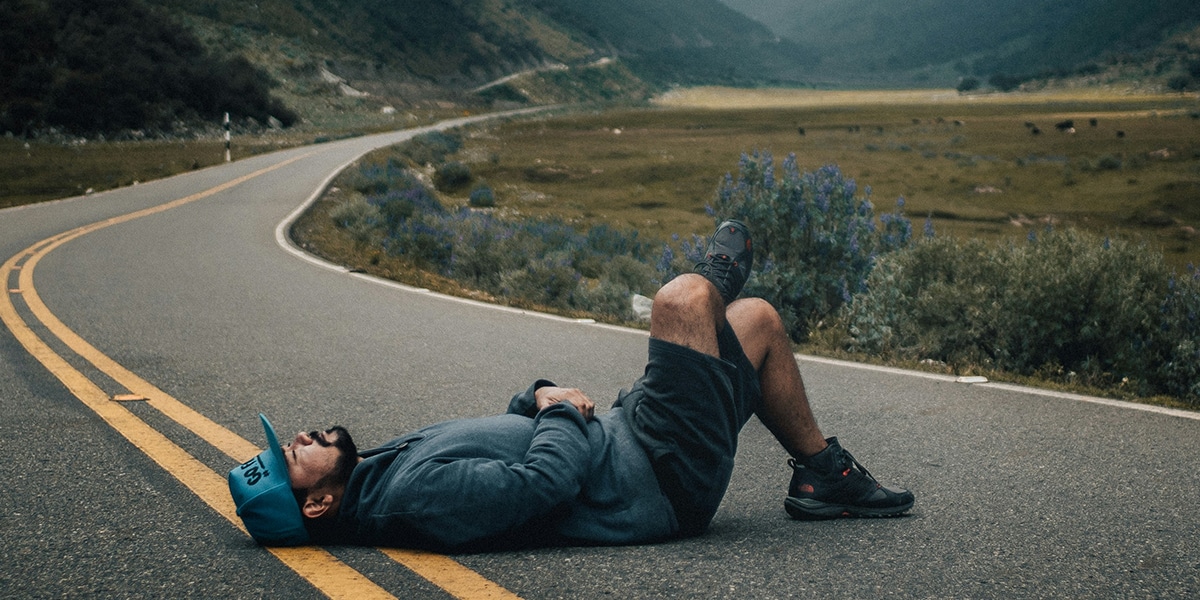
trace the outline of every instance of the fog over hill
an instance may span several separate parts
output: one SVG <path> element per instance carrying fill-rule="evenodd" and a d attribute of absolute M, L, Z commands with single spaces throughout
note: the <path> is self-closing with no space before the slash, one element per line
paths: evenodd
<path fill-rule="evenodd" d="M 770 26 L 775 34 L 805 47 L 820 60 L 808 73 L 815 79 L 853 82 L 920 81 L 947 86 L 955 76 L 989 77 L 998 74 L 1023 78 L 1048 75 L 1069 75 L 1082 69 L 1091 70 L 1117 60 L 1136 60 L 1175 34 L 1194 29 L 1200 21 L 1200 3 L 1193 0 L 991 0 L 987 2 L 963 2 L 959 0 L 722 0 L 726 4 Z"/>

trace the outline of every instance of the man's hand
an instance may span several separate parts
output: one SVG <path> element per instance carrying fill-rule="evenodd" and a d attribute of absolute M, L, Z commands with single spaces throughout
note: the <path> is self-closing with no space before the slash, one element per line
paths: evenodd
<path fill-rule="evenodd" d="M 535 392 L 535 400 L 536 406 L 539 411 L 549 406 L 566 401 L 573 405 L 586 420 L 591 420 L 594 415 L 594 402 L 580 390 L 575 388 L 562 388 L 550 386 L 538 388 Z"/>

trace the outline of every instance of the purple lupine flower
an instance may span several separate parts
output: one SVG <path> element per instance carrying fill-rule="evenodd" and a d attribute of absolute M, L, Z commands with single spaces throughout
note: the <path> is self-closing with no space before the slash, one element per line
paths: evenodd
<path fill-rule="evenodd" d="M 785 178 L 789 181 L 795 181 L 800 178 L 800 174 L 796 159 L 795 153 L 789 153 L 789 155 L 785 158 L 784 165 Z"/>

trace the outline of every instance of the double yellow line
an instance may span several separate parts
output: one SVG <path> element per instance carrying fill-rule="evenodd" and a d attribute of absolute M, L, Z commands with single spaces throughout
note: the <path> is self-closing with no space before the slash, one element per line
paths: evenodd
<path fill-rule="evenodd" d="M 239 529 L 245 531 L 228 490 L 225 476 L 209 468 L 123 406 L 121 400 L 140 399 L 240 463 L 258 454 L 261 449 L 179 401 L 112 360 L 68 328 L 43 303 L 34 286 L 34 269 L 40 260 L 61 245 L 95 231 L 181 206 L 219 193 L 312 155 L 308 153 L 283 161 L 190 196 L 84 226 L 41 240 L 10 258 L 0 268 L 0 281 L 8 285 L 16 273 L 17 285 L 0 296 L 0 319 L 24 348 L 66 386 L 82 403 Z M 315 547 L 268 548 L 282 562 L 329 597 L 362 600 L 394 596 L 323 549 Z M 392 549 L 379 549 L 383 553 L 458 598 L 511 599 L 518 597 L 447 557 L 430 553 Z M 28 310 L 54 337 L 125 389 L 111 395 L 74 367 L 37 335 L 18 312 L 11 298 L 22 297 Z"/>

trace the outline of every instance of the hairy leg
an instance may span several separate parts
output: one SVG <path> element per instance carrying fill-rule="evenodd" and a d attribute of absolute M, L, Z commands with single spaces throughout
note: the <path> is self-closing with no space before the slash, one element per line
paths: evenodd
<path fill-rule="evenodd" d="M 778 314 L 770 304 L 756 297 L 734 301 L 727 309 L 727 317 L 748 358 L 758 371 L 762 395 L 762 404 L 756 414 L 789 453 L 798 459 L 814 455 L 826 447 L 825 439 L 818 427 L 808 401 L 804 384 L 789 339 Z"/>
<path fill-rule="evenodd" d="M 651 317 L 650 333 L 652 337 L 677 344 L 713 356 L 719 356 L 717 333 L 725 324 L 725 304 L 714 286 L 704 277 L 694 274 L 684 274 L 672 280 L 662 287 L 655 296 Z"/>

